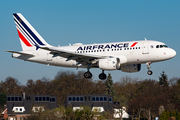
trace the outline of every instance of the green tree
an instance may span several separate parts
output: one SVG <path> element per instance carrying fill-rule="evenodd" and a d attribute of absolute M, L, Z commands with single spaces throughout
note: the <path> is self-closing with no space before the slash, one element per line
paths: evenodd
<path fill-rule="evenodd" d="M 113 84 L 113 80 L 112 79 L 111 74 L 108 74 L 107 80 L 105 82 L 105 94 L 114 96 L 116 94 L 115 89 Z"/>
<path fill-rule="evenodd" d="M 4 104 L 6 103 L 7 97 L 5 93 L 0 93 L 0 108 L 3 108 Z"/>
<path fill-rule="evenodd" d="M 164 71 L 163 71 L 160 77 L 159 78 L 159 85 L 163 87 L 164 89 L 164 87 L 168 87 L 169 83 L 168 82 L 168 78 Z"/>

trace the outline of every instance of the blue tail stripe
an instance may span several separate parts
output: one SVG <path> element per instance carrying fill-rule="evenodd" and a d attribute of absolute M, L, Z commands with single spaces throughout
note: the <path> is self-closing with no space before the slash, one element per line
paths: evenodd
<path fill-rule="evenodd" d="M 24 22 L 25 21 L 20 21 L 20 23 L 30 34 L 40 45 L 46 45 L 42 43 L 39 39 L 30 29 Z M 13 14 L 16 18 L 17 20 L 21 20 L 21 19 L 17 14 Z"/>
<path fill-rule="evenodd" d="M 29 37 L 31 40 L 27 40 L 30 42 L 34 45 L 35 44 L 36 45 L 38 44 L 31 38 L 31 36 L 24 30 L 24 28 L 17 22 L 16 19 L 14 19 L 15 21 L 19 26 L 17 26 L 23 35 L 26 36 L 27 39 Z M 27 36 L 29 36 L 27 37 Z M 33 43 L 32 42 L 33 41 Z M 20 28 L 19 27 L 20 27 Z M 20 28 L 21 28 L 21 29 Z M 21 30 L 22 29 L 22 30 Z M 31 40 L 32 40 L 32 41 Z M 34 44 L 33 43 L 34 43 Z"/>

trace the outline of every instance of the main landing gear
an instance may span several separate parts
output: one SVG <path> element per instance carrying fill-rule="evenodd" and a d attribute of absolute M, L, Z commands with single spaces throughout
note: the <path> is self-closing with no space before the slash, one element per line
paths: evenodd
<path fill-rule="evenodd" d="M 90 78 L 89 79 L 92 77 L 92 73 L 88 70 L 91 68 L 91 64 L 88 64 L 87 67 L 87 72 L 84 73 L 84 77 L 86 78 Z"/>
<path fill-rule="evenodd" d="M 90 78 L 92 77 L 92 73 L 89 71 L 88 71 L 84 73 L 84 77 L 87 78 L 91 79 Z"/>
<path fill-rule="evenodd" d="M 104 80 L 105 80 L 107 76 L 106 75 L 104 72 L 104 70 L 101 71 L 103 72 L 99 74 L 99 79 Z"/>
<path fill-rule="evenodd" d="M 99 79 L 104 80 L 107 78 L 106 73 L 105 75 L 104 71 L 103 69 L 102 73 L 99 74 Z M 89 71 L 88 71 L 84 73 L 84 77 L 90 79 L 92 77 L 92 73 Z"/>
<path fill-rule="evenodd" d="M 150 66 L 151 62 L 148 62 L 146 63 L 148 70 L 147 74 L 150 75 L 154 74 L 153 73 L 150 69 Z"/>
<path fill-rule="evenodd" d="M 89 79 L 92 78 L 92 74 L 89 70 L 91 67 L 90 63 L 87 67 L 87 72 L 84 73 L 84 77 Z M 104 70 L 101 71 L 103 72 L 99 74 L 99 79 L 104 80 L 107 78 L 106 73 L 105 75 Z"/>

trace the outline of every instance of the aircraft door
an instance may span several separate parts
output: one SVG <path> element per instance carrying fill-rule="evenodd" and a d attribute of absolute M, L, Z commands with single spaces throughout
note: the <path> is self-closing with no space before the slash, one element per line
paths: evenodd
<path fill-rule="evenodd" d="M 143 43 L 142 54 L 149 54 L 149 43 L 148 42 L 145 42 Z"/>

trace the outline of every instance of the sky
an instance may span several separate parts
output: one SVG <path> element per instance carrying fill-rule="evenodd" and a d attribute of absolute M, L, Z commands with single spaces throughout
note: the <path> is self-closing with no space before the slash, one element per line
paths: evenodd
<path fill-rule="evenodd" d="M 144 39 L 160 41 L 164 43 L 175 50 L 177 54 L 174 58 L 166 61 L 151 64 L 151 69 L 153 72 L 152 76 L 147 75 L 147 66 L 142 63 L 141 71 L 136 73 L 126 73 L 118 70 L 114 71 L 105 71 L 106 74 L 111 73 L 113 81 L 116 82 L 120 80 L 120 78 L 127 76 L 134 78 L 145 79 L 153 79 L 158 80 L 163 70 L 167 74 L 169 79 L 175 77 L 180 77 L 180 56 L 179 54 L 180 50 L 179 46 L 180 42 L 180 1 L 176 0 L 172 1 L 168 0 L 153 0 L 149 1 L 141 0 L 75 0 L 55 0 L 51 1 L 47 0 L 30 0 L 6 1 L 0 0 L 0 13 L 1 17 L 0 22 L 0 53 L 1 57 L 0 68 L 0 80 L 4 81 L 8 77 L 16 78 L 21 84 L 26 84 L 27 80 L 31 79 L 36 80 L 41 79 L 44 77 L 51 80 L 53 79 L 59 71 L 70 71 L 75 72 L 82 71 L 86 71 L 86 69 L 67 68 L 51 66 L 19 60 L 11 57 L 11 53 L 5 52 L 7 50 L 22 51 L 12 14 L 15 13 L 21 13 L 48 43 L 54 46 L 62 46 L 77 43 L 89 44 L 94 43 L 117 42 L 121 42 L 137 40 L 144 40 Z M 93 80 L 99 80 L 98 76 L 101 71 L 100 69 L 90 69 L 93 75 Z"/>

